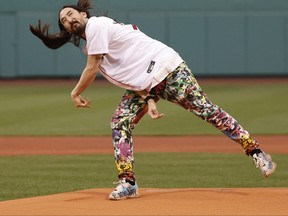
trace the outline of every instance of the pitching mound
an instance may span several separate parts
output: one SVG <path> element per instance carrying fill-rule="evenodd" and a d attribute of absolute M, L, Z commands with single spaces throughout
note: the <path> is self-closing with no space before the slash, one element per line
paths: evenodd
<path fill-rule="evenodd" d="M 288 188 L 248 188 L 226 189 L 193 189 L 140 189 L 141 197 L 139 198 L 119 201 L 111 201 L 107 199 L 107 196 L 112 189 L 93 189 L 47 196 L 6 201 L 0 203 L 1 215 L 27 215 L 31 216 L 48 215 L 63 215 L 67 216 L 86 215 L 153 215 L 225 215 L 288 215 L 288 210 L 287 206 L 288 200 Z"/>

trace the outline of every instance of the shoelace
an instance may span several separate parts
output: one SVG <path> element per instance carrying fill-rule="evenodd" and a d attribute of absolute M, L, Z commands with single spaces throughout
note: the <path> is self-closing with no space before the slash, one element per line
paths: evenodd
<path fill-rule="evenodd" d="M 114 185 L 118 185 L 123 183 L 122 180 L 117 180 L 119 181 L 114 181 L 113 183 Z"/>
<path fill-rule="evenodd" d="M 256 154 L 256 155 L 257 156 L 253 157 L 254 161 L 254 163 L 256 167 L 257 168 L 265 166 L 265 165 L 264 161 L 262 157 Z"/>

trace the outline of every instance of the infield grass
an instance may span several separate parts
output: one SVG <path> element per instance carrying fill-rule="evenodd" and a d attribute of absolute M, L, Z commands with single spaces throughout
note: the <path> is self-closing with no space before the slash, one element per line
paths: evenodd
<path fill-rule="evenodd" d="M 92 109 L 75 109 L 70 99 L 70 92 L 73 88 L 75 84 L 55 85 L 50 83 L 27 86 L 28 85 L 0 85 L 0 92 L 1 103 L 0 110 L 1 119 L 0 124 L 0 136 L 7 135 L 111 135 L 110 120 L 124 92 L 124 90 L 112 85 L 100 85 L 94 84 L 89 87 L 83 96 L 92 99 Z M 232 84 L 228 83 L 226 84 L 211 84 L 201 85 L 203 89 L 211 100 L 232 115 L 245 128 L 252 134 L 288 134 L 288 102 L 287 98 L 288 84 L 278 84 L 270 83 L 249 85 L 244 83 Z M 182 135 L 205 134 L 221 134 L 216 129 L 187 111 L 161 99 L 158 105 L 158 110 L 166 115 L 160 120 L 153 121 L 147 116 L 144 117 L 134 130 L 134 134 L 139 135 Z"/>
<path fill-rule="evenodd" d="M 53 136 L 58 135 L 97 135 L 110 135 L 110 119 L 124 91 L 111 85 L 100 85 L 96 83 L 89 87 L 83 96 L 93 100 L 92 109 L 75 109 L 70 99 L 70 92 L 75 84 L 55 85 L 51 82 L 37 85 L 0 85 L 0 96 L 1 100 L 0 113 L 0 136 L 37 135 Z M 135 153 L 136 160 L 135 169 L 140 187 L 145 188 L 164 188 L 187 187 L 191 188 L 220 187 L 288 187 L 288 159 L 286 155 L 273 154 L 273 158 L 278 164 L 277 172 L 271 178 L 265 179 L 252 163 L 251 159 L 242 154 L 237 154 L 155 153 Z M 0 200 L 6 200 L 93 188 L 113 188 L 112 182 L 116 180 L 116 171 L 114 167 L 113 155 L 102 155 L 68 156 L 22 156 L 0 157 Z M 244 83 L 234 84 L 218 84 L 201 85 L 209 98 L 233 116 L 252 134 L 288 134 L 288 102 L 287 97 L 288 85 L 270 83 L 249 85 Z M 153 121 L 146 115 L 134 131 L 134 135 L 168 135 L 221 134 L 215 128 L 181 108 L 161 100 L 158 105 L 158 110 L 166 115 L 164 119 Z"/>
<path fill-rule="evenodd" d="M 288 187 L 288 159 L 286 155 L 277 154 L 273 155 L 274 160 L 279 163 L 278 169 L 276 173 L 269 178 L 264 178 L 259 170 L 255 168 L 252 163 L 251 159 L 242 154 L 214 154 L 192 153 L 138 153 L 136 156 L 136 163 L 135 170 L 138 181 L 140 187 L 145 188 L 222 188 L 245 187 Z M 102 155 L 70 156 L 30 156 L 0 157 L 0 201 L 7 200 L 66 192 L 94 188 L 112 188 L 116 186 L 111 183 L 117 179 L 117 173 L 114 167 L 113 160 L 113 155 Z"/>

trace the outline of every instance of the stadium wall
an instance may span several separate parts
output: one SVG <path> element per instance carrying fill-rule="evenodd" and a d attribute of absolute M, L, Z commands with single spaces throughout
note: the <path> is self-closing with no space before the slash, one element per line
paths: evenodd
<path fill-rule="evenodd" d="M 97 15 L 105 14 L 125 23 L 135 23 L 145 33 L 173 47 L 185 59 L 196 75 L 203 76 L 288 76 L 288 0 L 176 0 L 94 0 L 93 2 L 97 7 Z M 39 18 L 51 25 L 51 32 L 58 32 L 57 21 L 59 9 L 66 4 L 76 3 L 76 0 L 0 0 L 0 78 L 51 77 L 78 77 L 86 63 L 86 57 L 70 43 L 59 50 L 49 50 L 35 37 L 28 31 L 29 24 L 37 24 Z"/>

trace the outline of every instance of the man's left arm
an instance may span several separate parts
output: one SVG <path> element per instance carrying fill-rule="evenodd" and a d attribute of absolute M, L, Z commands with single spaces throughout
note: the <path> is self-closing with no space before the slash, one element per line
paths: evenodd
<path fill-rule="evenodd" d="M 136 91 L 136 93 L 144 99 L 148 106 L 148 113 L 152 119 L 158 119 L 164 116 L 164 114 L 162 114 L 158 113 L 158 112 L 155 100 L 154 101 L 153 97 L 149 97 L 151 96 L 148 91 L 144 90 L 140 91 Z"/>

